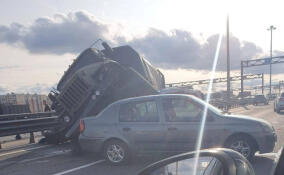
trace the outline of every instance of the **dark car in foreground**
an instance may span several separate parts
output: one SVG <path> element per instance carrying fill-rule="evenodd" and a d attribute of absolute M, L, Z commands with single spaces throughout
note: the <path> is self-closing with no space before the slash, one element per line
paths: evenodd
<path fill-rule="evenodd" d="M 95 117 L 90 117 L 82 119 L 80 125 L 81 133 L 79 139 L 82 150 L 101 153 L 102 152 L 107 161 L 113 164 L 119 164 L 127 161 L 131 156 L 148 153 L 167 152 L 175 153 L 195 150 L 200 128 L 204 107 L 208 106 L 207 117 L 202 140 L 202 148 L 225 147 L 230 148 L 239 152 L 247 158 L 251 158 L 257 151 L 264 153 L 271 152 L 274 148 L 277 137 L 274 129 L 270 124 L 265 121 L 245 116 L 231 115 L 224 114 L 216 108 L 193 96 L 187 95 L 160 95 L 146 96 L 126 99 L 118 101 L 110 105 Z"/>

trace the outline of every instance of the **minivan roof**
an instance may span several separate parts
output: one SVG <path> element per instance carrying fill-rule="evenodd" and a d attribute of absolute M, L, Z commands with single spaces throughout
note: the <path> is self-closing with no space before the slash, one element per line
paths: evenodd
<path fill-rule="evenodd" d="M 160 94 L 158 95 L 149 95 L 145 96 L 133 97 L 119 100 L 114 103 L 115 104 L 128 102 L 132 101 L 136 101 L 137 99 L 137 101 L 150 99 L 164 97 L 187 97 L 189 96 L 195 98 L 194 96 L 185 94 Z"/>

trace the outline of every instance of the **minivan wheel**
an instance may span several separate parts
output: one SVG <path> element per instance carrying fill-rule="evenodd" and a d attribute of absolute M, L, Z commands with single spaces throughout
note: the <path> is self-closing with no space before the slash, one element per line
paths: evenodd
<path fill-rule="evenodd" d="M 249 138 L 244 136 L 236 136 L 234 137 L 233 137 L 226 142 L 225 147 L 236 151 L 243 155 L 246 159 L 251 160 L 251 159 L 254 155 L 256 151 L 256 146 L 253 141 Z"/>
<path fill-rule="evenodd" d="M 115 140 L 114 140 L 106 143 L 104 147 L 104 156 L 108 163 L 112 164 L 113 165 L 119 165 L 127 163 L 130 157 L 130 153 L 127 147 L 123 142 Z"/>

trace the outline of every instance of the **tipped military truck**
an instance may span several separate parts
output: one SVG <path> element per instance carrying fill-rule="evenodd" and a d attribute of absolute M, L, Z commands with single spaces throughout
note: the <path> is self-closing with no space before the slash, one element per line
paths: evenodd
<path fill-rule="evenodd" d="M 157 94 L 159 93 L 157 92 L 165 87 L 165 82 L 163 74 L 159 70 L 155 68 L 135 50 L 129 46 L 123 46 L 111 48 L 107 43 L 103 42 L 102 45 L 105 48 L 101 50 L 94 48 L 88 48 L 79 55 L 69 67 L 59 82 L 56 89 L 50 92 L 49 97 L 52 102 L 52 109 L 56 111 L 60 125 L 52 130 L 50 130 L 43 132 L 48 142 L 56 143 L 64 141 L 67 139 L 76 139 L 79 133 L 78 131 L 80 118 L 88 116 L 95 116 L 107 106 L 115 101 L 125 98 L 148 95 Z"/>

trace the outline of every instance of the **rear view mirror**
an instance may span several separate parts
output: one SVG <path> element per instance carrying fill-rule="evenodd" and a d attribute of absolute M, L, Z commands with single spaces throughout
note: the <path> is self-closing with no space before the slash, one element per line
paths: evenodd
<path fill-rule="evenodd" d="M 235 151 L 229 149 L 221 148 L 217 148 L 215 149 L 209 149 L 200 151 L 199 158 L 196 158 L 196 152 L 191 152 L 173 156 L 157 162 L 147 167 L 141 171 L 138 175 L 254 175 L 254 171 L 250 163 L 242 155 Z M 195 168 L 195 162 L 197 162 L 196 166 Z M 194 174 L 194 168 L 196 173 Z"/>

